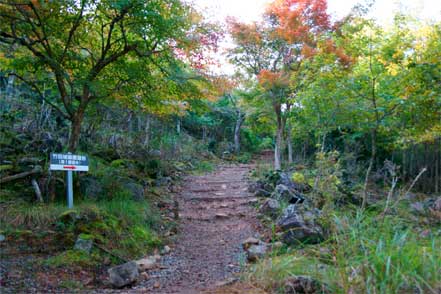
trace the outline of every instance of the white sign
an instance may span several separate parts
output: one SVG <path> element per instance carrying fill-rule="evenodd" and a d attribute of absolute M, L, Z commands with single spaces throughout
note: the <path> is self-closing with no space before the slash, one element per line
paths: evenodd
<path fill-rule="evenodd" d="M 64 154 L 50 153 L 50 170 L 73 171 L 89 171 L 88 160 L 87 156 L 83 155 Z"/>

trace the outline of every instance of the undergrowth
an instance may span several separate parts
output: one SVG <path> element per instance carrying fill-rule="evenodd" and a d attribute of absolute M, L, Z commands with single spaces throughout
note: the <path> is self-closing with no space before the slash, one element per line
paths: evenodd
<path fill-rule="evenodd" d="M 332 237 L 326 243 L 308 246 L 302 250 L 291 250 L 262 261 L 250 269 L 246 276 L 250 280 L 267 289 L 276 289 L 281 287 L 284 279 L 292 275 L 308 275 L 322 282 L 334 293 L 438 293 L 441 288 L 441 249 L 441 236 L 433 234 L 427 237 L 420 237 L 411 226 L 401 219 L 392 216 L 388 216 L 381 220 L 374 216 L 367 213 L 358 212 L 353 215 L 335 214 L 332 221 L 333 227 Z"/>
<path fill-rule="evenodd" d="M 92 239 L 96 246 L 106 250 L 99 252 L 102 256 L 106 255 L 106 251 L 111 253 L 113 257 L 121 257 L 121 259 L 129 259 L 142 256 L 161 245 L 161 241 L 155 230 L 160 222 L 160 216 L 150 208 L 148 201 L 135 201 L 126 197 L 117 197 L 109 200 L 93 202 L 85 201 L 78 203 L 73 210 L 67 210 L 63 204 L 44 204 L 36 205 L 25 203 L 15 204 L 4 209 L 0 217 L 1 231 L 7 236 L 16 236 L 25 231 L 32 238 L 37 238 L 45 231 L 55 231 L 58 236 L 64 240 L 63 244 L 72 248 L 76 239 L 80 234 L 84 238 Z M 53 264 L 57 265 L 61 263 L 69 264 L 70 258 L 54 257 Z M 61 254 L 71 256 L 73 252 L 67 251 Z M 57 242 L 56 237 L 52 242 Z"/>

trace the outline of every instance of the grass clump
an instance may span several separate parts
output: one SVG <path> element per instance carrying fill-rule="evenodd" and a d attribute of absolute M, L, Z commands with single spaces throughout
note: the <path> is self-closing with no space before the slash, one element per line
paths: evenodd
<path fill-rule="evenodd" d="M 202 160 L 196 162 L 193 169 L 193 173 L 196 175 L 200 175 L 211 172 L 215 169 L 215 166 L 213 162 L 204 160 Z"/>
<path fill-rule="evenodd" d="M 0 215 L 0 227 L 4 230 L 15 228 L 25 229 L 46 228 L 53 224 L 62 212 L 63 213 L 66 209 L 64 205 L 54 204 L 50 205 L 40 204 L 33 204 L 25 202 L 18 202 L 16 204 L 6 207 Z"/>
<path fill-rule="evenodd" d="M 53 268 L 54 267 L 67 267 L 65 266 L 74 267 L 89 267 L 96 266 L 100 259 L 97 253 L 93 253 L 89 254 L 83 251 L 77 250 L 68 250 L 54 256 L 50 257 L 43 262 L 43 265 Z"/>
<path fill-rule="evenodd" d="M 64 280 L 60 282 L 59 287 L 71 290 L 81 290 L 84 288 L 81 282 L 73 280 Z"/>

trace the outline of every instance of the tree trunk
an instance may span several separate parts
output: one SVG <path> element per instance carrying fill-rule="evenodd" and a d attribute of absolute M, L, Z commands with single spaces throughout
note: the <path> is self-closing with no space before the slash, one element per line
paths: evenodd
<path fill-rule="evenodd" d="M 441 181 L 440 172 L 441 166 L 440 168 L 441 154 L 441 148 L 437 149 L 435 146 L 435 156 L 436 160 L 435 165 L 435 193 L 439 193 L 440 191 L 440 187 Z M 437 146 L 441 146 L 441 137 L 439 140 L 439 145 Z"/>
<path fill-rule="evenodd" d="M 287 138 L 288 156 L 288 163 L 291 164 L 293 163 L 293 151 L 292 140 L 292 136 L 291 131 L 292 133 L 292 128 L 290 123 L 288 123 L 287 128 Z"/>
<path fill-rule="evenodd" d="M 38 202 L 43 203 L 43 201 L 42 194 L 37 181 L 36 179 L 32 179 L 31 182 L 32 186 L 33 186 L 36 197 Z"/>
<path fill-rule="evenodd" d="M 202 141 L 205 142 L 206 140 L 207 134 L 207 130 L 205 126 L 203 126 L 202 129 Z"/>
<path fill-rule="evenodd" d="M 181 121 L 179 117 L 178 116 L 176 123 L 176 131 L 179 136 L 181 132 Z"/>
<path fill-rule="evenodd" d="M 150 136 L 150 135 L 151 116 L 148 114 L 147 113 L 146 119 L 145 126 L 144 130 L 145 134 L 143 145 L 148 149 L 149 148 Z"/>
<path fill-rule="evenodd" d="M 371 132 L 371 157 L 369 163 L 368 170 L 367 168 L 365 179 L 363 192 L 362 209 L 364 209 L 366 205 L 367 201 L 367 188 L 369 180 L 370 174 L 372 170 L 376 157 L 376 141 L 377 129 L 373 129 Z"/>
<path fill-rule="evenodd" d="M 72 121 L 71 126 L 71 132 L 69 140 L 69 145 L 68 150 L 71 152 L 75 152 L 78 146 L 81 130 L 81 125 L 82 119 L 79 119 L 76 115 L 75 117 Z"/>
<path fill-rule="evenodd" d="M 281 150 L 283 142 L 283 128 L 278 123 L 277 129 L 276 140 L 274 156 L 275 156 L 274 166 L 275 170 L 281 170 Z"/>
<path fill-rule="evenodd" d="M 245 114 L 244 116 L 240 111 L 241 110 L 237 110 L 237 116 L 235 128 L 234 133 L 234 149 L 236 154 L 238 154 L 240 151 L 240 130 L 243 122 L 245 118 Z"/>
<path fill-rule="evenodd" d="M 79 107 L 74 115 L 72 120 L 71 121 L 71 131 L 69 141 L 68 151 L 71 152 L 75 152 L 78 147 L 80 137 L 81 133 L 81 128 L 84 117 L 85 111 L 87 104 L 82 103 Z"/>

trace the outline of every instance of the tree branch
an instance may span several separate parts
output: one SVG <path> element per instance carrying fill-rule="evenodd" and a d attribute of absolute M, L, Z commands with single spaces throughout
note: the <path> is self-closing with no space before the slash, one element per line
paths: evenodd
<path fill-rule="evenodd" d="M 47 99 L 45 97 L 41 91 L 35 83 L 31 81 L 26 80 L 25 78 L 15 73 L 10 73 L 9 75 L 17 77 L 20 80 L 29 86 L 38 94 L 41 99 L 47 103 L 61 114 L 64 118 L 69 119 L 70 119 L 70 116 L 66 114 L 57 106 Z"/>

